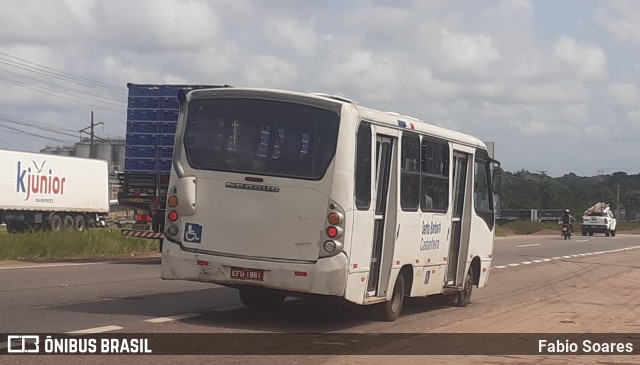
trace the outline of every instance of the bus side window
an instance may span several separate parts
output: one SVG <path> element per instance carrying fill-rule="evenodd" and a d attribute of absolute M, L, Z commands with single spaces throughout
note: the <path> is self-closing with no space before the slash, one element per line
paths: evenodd
<path fill-rule="evenodd" d="M 356 208 L 359 210 L 368 210 L 371 202 L 371 157 L 372 153 L 371 148 L 371 127 L 369 123 L 361 122 L 357 134 L 356 158 L 355 179 L 355 190 Z"/>
<path fill-rule="evenodd" d="M 437 142 L 423 137 L 421 147 L 421 157 L 422 161 L 421 166 L 421 211 L 447 211 L 448 207 L 449 179 L 449 148 L 447 142 Z"/>
<path fill-rule="evenodd" d="M 401 187 L 400 191 L 401 201 L 401 208 L 405 211 L 417 211 L 420 200 L 420 177 L 419 162 L 420 158 L 419 137 L 416 133 L 404 132 L 402 137 L 401 168 Z"/>

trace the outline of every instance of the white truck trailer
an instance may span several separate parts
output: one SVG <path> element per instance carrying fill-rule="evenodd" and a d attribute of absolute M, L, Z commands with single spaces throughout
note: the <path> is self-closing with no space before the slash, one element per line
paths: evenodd
<path fill-rule="evenodd" d="M 0 171 L 4 172 L 0 180 L 0 221 L 5 222 L 10 233 L 31 230 L 72 230 L 81 231 L 89 227 L 98 225 L 109 211 L 109 198 L 108 165 L 106 161 L 73 157 L 5 150 L 0 150 Z"/>

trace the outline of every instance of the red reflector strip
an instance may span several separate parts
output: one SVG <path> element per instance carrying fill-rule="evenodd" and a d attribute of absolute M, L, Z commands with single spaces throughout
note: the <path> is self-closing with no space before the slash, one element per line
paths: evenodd
<path fill-rule="evenodd" d="M 353 264 L 353 269 L 354 269 L 358 268 L 358 264 Z"/>
<path fill-rule="evenodd" d="M 205 261 L 198 260 L 197 263 L 197 265 L 202 266 L 208 266 L 209 264 L 209 262 Z"/>
<path fill-rule="evenodd" d="M 307 272 L 305 272 L 295 271 L 294 274 L 295 276 L 302 277 L 307 277 Z"/>
<path fill-rule="evenodd" d="M 396 265 L 400 265 L 400 261 L 396 261 Z"/>

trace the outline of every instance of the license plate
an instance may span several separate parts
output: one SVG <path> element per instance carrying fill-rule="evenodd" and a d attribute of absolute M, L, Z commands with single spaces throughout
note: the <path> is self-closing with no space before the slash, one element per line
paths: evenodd
<path fill-rule="evenodd" d="M 263 270 L 243 268 L 233 267 L 231 269 L 231 278 L 234 279 L 246 280 L 263 281 L 264 276 L 264 272 Z"/>
<path fill-rule="evenodd" d="M 145 201 L 141 198 L 130 198 L 129 201 L 132 202 L 137 202 L 141 203 Z"/>

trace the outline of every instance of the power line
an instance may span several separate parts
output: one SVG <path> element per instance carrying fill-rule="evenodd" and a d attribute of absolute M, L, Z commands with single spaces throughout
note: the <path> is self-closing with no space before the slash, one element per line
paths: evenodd
<path fill-rule="evenodd" d="M 64 143 L 71 143 L 67 140 L 63 140 L 51 137 L 47 137 L 37 134 L 18 129 L 3 125 L 0 125 L 0 128 L 3 128 L 11 130 L 20 133 L 40 138 L 45 139 L 51 140 Z"/>
<path fill-rule="evenodd" d="M 0 77 L 2 79 L 10 83 L 30 89 L 36 91 L 56 97 L 70 101 L 102 109 L 120 113 L 125 113 L 125 110 L 117 110 L 102 106 L 94 104 L 84 102 L 59 95 L 45 90 L 41 90 L 42 88 L 24 83 L 19 81 L 14 80 Z"/>
<path fill-rule="evenodd" d="M 15 121 L 20 121 L 24 123 L 31 124 L 39 126 L 47 127 L 51 127 L 49 125 L 24 118 L 7 114 L 0 113 L 0 117 L 8 118 Z M 61 127 L 58 127 L 59 130 L 75 133 L 76 132 L 78 132 L 74 129 L 65 128 Z"/>
<path fill-rule="evenodd" d="M 52 128 L 48 126 L 39 126 L 17 121 L 8 118 L 2 117 L 0 114 L 0 120 L 11 123 L 29 127 L 32 128 L 46 131 L 59 134 L 62 135 L 74 137 L 78 137 L 76 136 L 78 135 L 69 133 L 62 132 L 56 129 Z"/>
<path fill-rule="evenodd" d="M 0 59 L 16 65 L 10 66 L 31 70 L 29 71 L 34 72 L 57 78 L 63 77 L 68 81 L 82 84 L 89 87 L 105 89 L 122 94 L 127 94 L 122 88 L 102 82 L 79 76 L 63 71 L 29 61 L 6 53 L 0 52 L 0 55 L 11 58 L 9 59 L 0 57 Z M 27 65 L 11 60 L 11 59 L 15 59 L 27 64 Z M 38 66 L 37 67 L 29 66 L 30 65 Z M 18 65 L 22 67 L 15 66 Z"/>
<path fill-rule="evenodd" d="M 90 93 L 80 90 L 75 89 L 52 83 L 41 80 L 28 76 L 2 69 L 0 71 L 18 76 L 27 79 L 31 80 L 48 85 L 55 86 L 56 90 L 54 90 L 48 89 L 54 92 L 60 92 L 57 89 L 62 89 L 71 91 L 83 95 L 74 95 L 73 96 L 85 99 L 100 101 L 100 99 L 104 99 L 104 102 L 112 105 L 119 106 L 126 106 L 125 102 L 115 99 L 95 94 Z M 93 96 L 99 98 L 99 99 L 96 99 L 85 96 L 81 96 L 84 95 L 88 95 Z M 66 93 L 64 93 L 70 95 L 72 94 Z"/>

